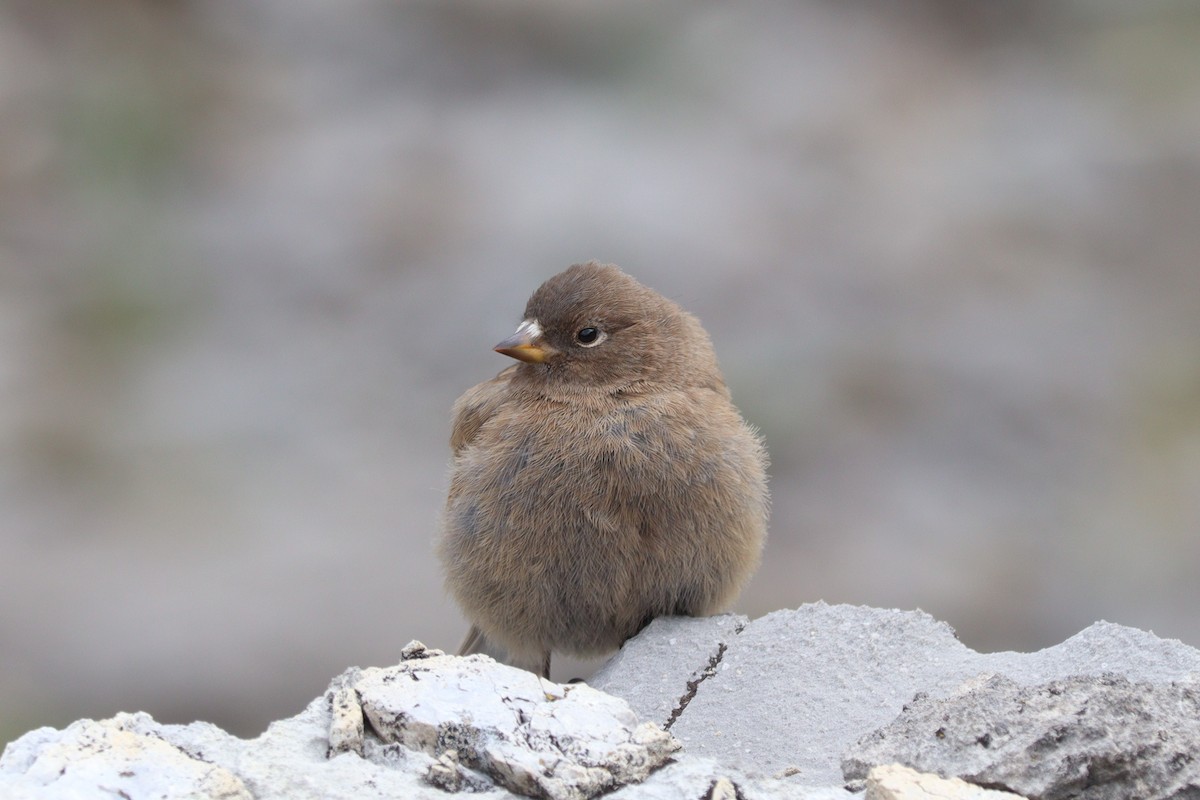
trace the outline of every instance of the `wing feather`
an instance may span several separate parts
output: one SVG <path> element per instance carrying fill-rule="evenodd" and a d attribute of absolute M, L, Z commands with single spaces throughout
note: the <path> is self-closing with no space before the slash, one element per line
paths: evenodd
<path fill-rule="evenodd" d="M 467 391 L 455 402 L 452 413 L 453 419 L 450 440 L 452 452 L 456 455 L 473 441 L 480 428 L 497 413 L 507 400 L 510 376 L 518 364 L 504 370 L 491 380 L 480 383 Z"/>

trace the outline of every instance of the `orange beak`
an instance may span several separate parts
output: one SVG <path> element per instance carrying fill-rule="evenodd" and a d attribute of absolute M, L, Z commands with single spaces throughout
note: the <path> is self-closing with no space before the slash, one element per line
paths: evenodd
<path fill-rule="evenodd" d="M 493 349 L 499 353 L 527 363 L 541 363 L 557 351 L 545 344 L 540 326 L 535 320 L 526 320 L 521 323 L 513 334 L 496 345 Z"/>

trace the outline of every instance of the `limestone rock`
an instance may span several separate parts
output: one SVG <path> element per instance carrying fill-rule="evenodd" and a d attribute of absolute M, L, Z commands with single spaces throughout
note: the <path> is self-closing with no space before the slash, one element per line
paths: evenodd
<path fill-rule="evenodd" d="M 957 778 L 944 778 L 936 774 L 920 772 L 899 764 L 890 764 L 873 767 L 867 777 L 863 800 L 1025 800 L 1020 795 L 982 788 Z"/>
<path fill-rule="evenodd" d="M 243 740 L 205 723 L 161 725 L 143 713 L 31 732 L 8 746 L 0 760 L 0 797 L 48 800 L 82 797 L 253 797 L 259 800 L 342 800 L 395 797 L 444 800 L 451 791 L 504 800 L 520 796 L 584 798 L 604 792 L 605 800 L 783 800 L 852 800 L 846 780 L 857 790 L 941 792 L 946 787 L 930 774 L 913 779 L 897 767 L 867 776 L 871 768 L 896 762 L 994 788 L 1005 785 L 1031 798 L 1086 797 L 1186 798 L 1200 796 L 1194 776 L 1200 744 L 1195 694 L 1200 683 L 1200 650 L 1120 625 L 1099 622 L 1063 643 L 1036 653 L 976 653 L 958 642 L 950 628 L 922 613 L 817 604 L 748 621 L 738 617 L 657 620 L 631 641 L 588 685 L 559 686 L 477 656 L 458 659 L 413 643 L 402 650 L 403 663 L 386 669 L 349 669 L 298 715 L 272 724 L 259 738 Z M 929 729 L 937 713 L 947 718 Z"/>
<path fill-rule="evenodd" d="M 714 675 L 729 644 L 750 621 L 742 615 L 723 614 L 706 618 L 667 617 L 655 620 L 587 680 L 589 685 L 625 699 L 642 720 L 652 720 L 669 729 L 684 712 L 703 682 Z"/>
<path fill-rule="evenodd" d="M 328 691 L 295 717 L 275 723 L 258 739 L 242 740 L 203 722 L 185 726 L 161 725 L 145 714 L 121 715 L 105 722 L 80 721 L 62 731 L 41 728 L 8 745 L 0 762 L 0 797 L 39 800 L 117 795 L 135 798 L 242 798 L 302 800 L 399 797 L 444 800 L 448 791 L 488 794 L 498 799 L 516 797 L 503 787 L 538 798 L 579 800 L 647 778 L 675 752 L 679 745 L 656 725 L 640 723 L 624 701 L 582 685 L 559 686 L 481 656 L 459 659 L 414 644 L 404 649 L 405 662 L 387 669 L 351 669 L 333 681 Z M 698 795 L 712 780 L 713 766 L 697 764 L 649 787 L 644 797 L 676 800 Z"/>
<path fill-rule="evenodd" d="M 1160 683 L 1200 677 L 1200 651 L 1176 641 L 1161 639 L 1147 632 L 1102 621 L 1060 644 L 1034 653 L 977 653 L 959 642 L 950 626 L 920 612 L 813 603 L 794 610 L 778 611 L 751 621 L 714 626 L 722 618 L 658 620 L 629 642 L 599 676 L 598 685 L 657 715 L 668 698 L 692 695 L 669 729 L 688 754 L 711 758 L 727 770 L 751 776 L 787 776 L 791 785 L 824 786 L 842 784 L 841 757 L 866 733 L 889 724 L 918 693 L 943 698 L 980 675 L 1001 675 L 1028 687 L 1074 675 L 1120 674 L 1133 681 Z M 673 684 L 647 692 L 638 685 L 644 675 L 652 686 L 660 682 L 654 659 L 660 659 Z M 641 650 L 655 654 L 647 660 Z"/>
<path fill-rule="evenodd" d="M 582 684 L 557 685 L 526 671 L 500 665 L 487 656 L 454 657 L 438 655 L 406 660 L 396 667 L 361 670 L 351 682 L 371 731 L 384 743 L 396 743 L 438 759 L 453 750 L 455 762 L 483 773 L 511 791 L 528 796 L 567 800 L 582 800 L 646 778 L 651 771 L 663 765 L 679 747 L 678 742 L 654 723 L 640 723 L 626 702 Z M 440 763 L 432 774 L 438 785 L 455 784 L 453 764 Z"/>
<path fill-rule="evenodd" d="M 870 765 L 886 761 L 899 761 L 925 771 L 958 776 L 974 783 L 1003 788 L 1040 800 L 1075 798 L 1102 800 L 1135 797 L 1141 800 L 1200 797 L 1200 761 L 1196 748 L 1200 740 L 1200 685 L 1189 683 L 1136 683 L 1115 675 L 1073 677 L 1025 687 L 999 675 L 949 698 L 935 699 L 923 694 L 905 707 L 897 720 L 865 737 L 842 764 L 847 780 L 863 776 Z"/>
<path fill-rule="evenodd" d="M 8 747 L 0 758 L 0 773 L 20 773 L 24 778 L 24 783 L 5 795 L 32 798 L 109 796 L 118 797 L 152 797 L 164 800 L 184 800 L 188 798 L 210 798 L 222 800 L 251 800 L 252 795 L 243 782 L 226 768 L 206 761 L 163 739 L 146 726 L 154 724 L 147 714 L 121 714 L 103 721 L 80 720 L 61 732 L 45 729 L 32 732 Z"/>

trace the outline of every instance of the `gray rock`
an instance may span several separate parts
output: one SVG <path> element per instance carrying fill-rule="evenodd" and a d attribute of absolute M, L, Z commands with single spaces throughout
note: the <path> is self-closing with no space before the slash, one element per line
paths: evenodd
<path fill-rule="evenodd" d="M 119 795 L 162 798 L 352 798 L 375 797 L 444 798 L 446 790 L 514 797 L 502 786 L 520 794 L 552 800 L 580 800 L 645 779 L 678 749 L 677 742 L 653 723 L 640 723 L 624 701 L 583 684 L 562 686 L 480 656 L 461 659 L 410 645 L 401 664 L 387 669 L 351 669 L 334 680 L 328 692 L 298 716 L 274 724 L 256 740 L 241 740 L 203 722 L 185 726 L 161 725 L 145 714 L 123 715 L 102 722 L 80 721 L 61 732 L 42 728 L 10 744 L 0 761 L 0 797 L 56 798 Z M 696 764 L 658 782 L 646 797 L 677 798 L 699 795 L 713 779 L 713 766 Z"/>
<path fill-rule="evenodd" d="M 953 775 L 977 784 L 1006 789 L 1039 800 L 1074 798 L 1089 800 L 1200 798 L 1200 685 L 1175 683 L 1137 683 L 1111 675 L 1074 677 L 1034 686 L 1021 686 L 1006 678 L 994 677 L 955 696 L 936 700 L 923 694 L 906 706 L 897 720 L 864 738 L 842 763 L 847 779 L 864 778 L 871 765 L 886 761 L 899 761 L 921 770 Z"/>
<path fill-rule="evenodd" d="M 957 640 L 951 627 L 923 613 L 815 603 L 794 610 L 777 611 L 743 625 L 714 627 L 714 620 L 658 620 L 630 642 L 602 673 L 604 688 L 646 708 L 662 709 L 639 687 L 639 676 L 649 674 L 652 684 L 660 683 L 651 665 L 659 658 L 693 659 L 691 664 L 670 664 L 675 687 L 656 685 L 651 697 L 687 696 L 689 677 L 711 671 L 711 676 L 695 685 L 694 695 L 670 728 L 689 754 L 709 756 L 725 768 L 756 777 L 783 776 L 810 786 L 840 785 L 842 755 L 866 733 L 890 723 L 918 693 L 944 698 L 965 682 L 982 675 L 1002 674 L 1024 686 L 1080 674 L 1120 673 L 1132 680 L 1163 682 L 1200 676 L 1200 650 L 1135 629 L 1100 621 L 1060 645 L 1034 653 L 976 653 Z"/>
<path fill-rule="evenodd" d="M 586 682 L 593 687 L 624 698 L 642 720 L 653 720 L 669 730 L 694 697 L 700 684 L 709 677 L 720 663 L 728 645 L 742 630 L 749 621 L 746 616 L 725 614 L 706 618 L 689 618 L 673 617 L 656 619 L 625 646 Z"/>
<path fill-rule="evenodd" d="M 199 759 L 225 768 L 239 776 L 257 800 L 357 800 L 374 797 L 402 797 L 417 800 L 445 800 L 445 793 L 424 780 L 435 759 L 393 744 L 389 746 L 364 736 L 364 757 L 350 751 L 338 754 L 330 751 L 329 734 L 332 720 L 331 691 L 311 702 L 305 710 L 292 718 L 272 723 L 262 736 L 245 741 L 201 722 L 185 726 L 162 725 L 145 716 L 141 734 L 163 739 Z M 509 797 L 505 791 L 496 797 Z"/>
<path fill-rule="evenodd" d="M 360 670 L 351 682 L 372 731 L 383 743 L 396 743 L 438 759 L 452 752 L 452 760 L 439 760 L 428 773 L 439 786 L 457 786 L 461 779 L 458 764 L 481 772 L 500 785 L 518 794 L 555 800 L 583 800 L 630 783 L 641 782 L 680 748 L 678 742 L 653 722 L 641 723 L 625 701 L 582 684 L 557 685 L 524 670 L 500 665 L 487 656 L 458 657 L 440 655 L 408 660 L 395 667 Z"/>
<path fill-rule="evenodd" d="M 348 670 L 299 715 L 273 724 L 258 738 L 244 741 L 206 723 L 162 725 L 142 713 L 32 732 L 9 745 L 0 759 L 0 796 L 40 800 L 124 793 L 132 797 L 372 798 L 444 799 L 449 791 L 510 799 L 517 791 L 540 797 L 585 797 L 598 791 L 615 800 L 693 800 L 713 797 L 842 800 L 850 799 L 841 770 L 842 757 L 861 741 L 916 747 L 929 732 L 912 720 L 941 702 L 958 703 L 953 731 L 972 758 L 1000 746 L 996 731 L 984 749 L 967 713 L 985 693 L 1008 709 L 1027 691 L 1025 723 L 1042 723 L 1020 731 L 1027 748 L 995 765 L 984 761 L 959 775 L 977 784 L 1024 769 L 1032 798 L 1108 785 L 1118 797 L 1198 797 L 1190 754 L 1200 752 L 1193 693 L 1200 680 L 1200 651 L 1141 631 L 1100 622 L 1058 646 L 1032 654 L 973 652 L 955 639 L 952 629 L 922 613 L 817 604 L 753 620 L 730 616 L 656 621 L 626 645 L 587 685 L 560 686 L 478 656 L 460 659 L 412 644 L 396 668 Z M 867 768 L 906 758 L 861 748 L 847 762 L 854 788 L 866 788 Z M 1070 743 L 1107 738 L 1092 751 L 1091 784 L 1079 788 Z M 1082 695 L 1048 693 L 1053 682 L 1088 688 Z M 926 775 L 908 789 L 942 787 Z M 671 736 L 637 715 L 666 727 L 684 746 L 677 752 Z"/>
<path fill-rule="evenodd" d="M 755 777 L 722 766 L 711 759 L 680 754 L 673 763 L 655 772 L 643 783 L 629 785 L 610 795 L 604 795 L 605 800 L 707 800 L 714 795 L 720 797 L 731 788 L 739 800 L 853 800 L 857 797 L 840 786 L 812 787 L 797 781 Z"/>
<path fill-rule="evenodd" d="M 936 774 L 917 771 L 899 764 L 888 764 L 872 768 L 867 777 L 863 800 L 1026 800 L 1019 795 L 979 787 L 957 778 L 944 778 Z"/>
<path fill-rule="evenodd" d="M 933 653 L 936 660 L 959 660 L 972 653 L 954 638 L 953 629 L 925 614 L 817 604 L 790 611 L 774 612 L 751 622 L 730 641 L 712 676 L 698 687 L 694 698 L 671 729 L 689 753 L 710 756 L 726 766 L 757 775 L 793 774 L 808 785 L 837 785 L 841 782 L 840 755 L 864 732 L 891 721 L 904 703 L 939 677 L 926 659 Z"/>
<path fill-rule="evenodd" d="M 187 798 L 221 798 L 225 800 L 250 800 L 253 796 L 243 781 L 228 769 L 195 757 L 163 737 L 146 732 L 154 723 L 146 714 L 120 714 L 102 722 L 79 720 L 61 732 L 46 728 L 28 734 L 6 748 L 0 762 L 0 792 L 4 797 L 51 798 L 108 796 L 117 797 L 151 797 L 172 800 Z M 13 775 L 21 775 L 21 781 L 6 781 Z"/>
<path fill-rule="evenodd" d="M 345 685 L 335 689 L 331 687 L 330 696 L 331 719 L 329 734 L 329 752 L 331 756 L 351 751 L 361 756 L 363 752 L 364 724 L 362 708 L 353 686 Z"/>

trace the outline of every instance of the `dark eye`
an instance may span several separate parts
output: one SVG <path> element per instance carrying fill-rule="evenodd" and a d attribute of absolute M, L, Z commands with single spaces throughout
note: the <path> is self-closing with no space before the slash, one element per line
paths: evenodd
<path fill-rule="evenodd" d="M 589 346 L 598 343 L 601 334 L 598 328 L 592 327 L 585 327 L 576 332 L 576 339 L 581 345 Z"/>

